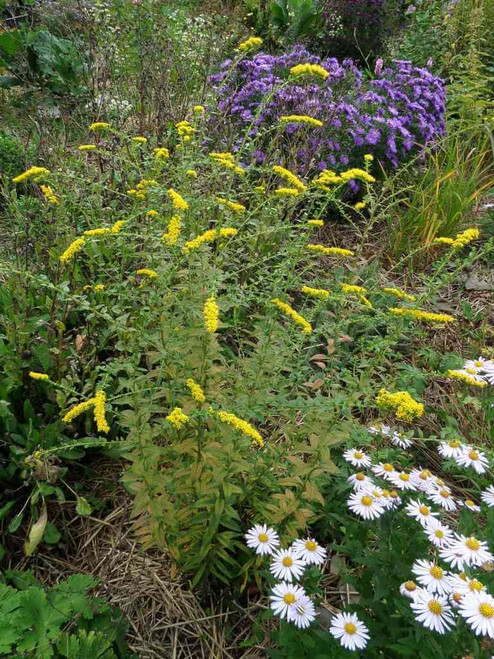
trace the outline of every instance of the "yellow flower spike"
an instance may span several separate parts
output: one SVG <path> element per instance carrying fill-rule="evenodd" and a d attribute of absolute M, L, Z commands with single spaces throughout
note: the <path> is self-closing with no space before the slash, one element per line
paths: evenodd
<path fill-rule="evenodd" d="M 466 246 L 473 241 L 478 239 L 480 235 L 480 231 L 477 229 L 471 228 L 457 234 L 455 239 L 452 245 L 453 249 L 459 249 Z"/>
<path fill-rule="evenodd" d="M 287 123 L 297 123 L 310 125 L 316 127 L 321 127 L 324 125 L 322 121 L 307 115 L 288 115 L 286 116 L 281 116 L 279 119 L 280 123 L 286 124 Z"/>
<path fill-rule="evenodd" d="M 166 421 L 167 421 L 178 430 L 182 429 L 188 422 L 189 424 L 190 419 L 183 411 L 181 407 L 175 407 L 170 414 L 166 417 Z"/>
<path fill-rule="evenodd" d="M 341 173 L 340 176 L 345 181 L 356 180 L 360 180 L 369 184 L 375 183 L 376 179 L 366 171 L 358 168 L 353 168 Z"/>
<path fill-rule="evenodd" d="M 194 113 L 199 114 L 203 114 L 205 111 L 205 107 L 201 105 L 195 105 L 193 109 Z"/>
<path fill-rule="evenodd" d="M 102 228 L 97 228 L 89 230 L 84 231 L 82 235 L 89 236 L 96 236 L 110 234 L 112 233 L 112 228 L 108 227 L 104 227 Z"/>
<path fill-rule="evenodd" d="M 414 301 L 416 301 L 416 297 L 396 288 L 390 288 L 384 287 L 383 291 L 388 294 L 393 295 L 398 298 L 401 299 L 413 302 Z"/>
<path fill-rule="evenodd" d="M 110 128 L 110 124 L 105 122 L 94 122 L 89 126 L 89 130 L 94 132 L 106 130 L 106 129 Z"/>
<path fill-rule="evenodd" d="M 159 215 L 157 211 L 152 209 L 152 210 L 147 211 L 146 214 L 147 217 L 154 218 L 158 216 Z"/>
<path fill-rule="evenodd" d="M 413 399 L 409 393 L 405 391 L 401 391 L 392 393 L 383 388 L 379 392 L 376 401 L 377 406 L 382 409 L 394 409 L 396 418 L 406 421 L 411 421 L 415 418 L 421 418 L 424 412 L 424 406 Z"/>
<path fill-rule="evenodd" d="M 394 308 L 390 308 L 389 311 L 392 315 L 400 316 L 420 321 L 435 323 L 441 323 L 441 324 L 454 322 L 455 320 L 453 316 L 446 314 L 442 314 L 427 312 L 417 309 Z"/>
<path fill-rule="evenodd" d="M 330 296 L 330 292 L 324 289 L 319 289 L 310 287 L 305 285 L 301 287 L 301 292 L 312 297 L 323 299 L 328 299 Z"/>
<path fill-rule="evenodd" d="M 313 180 L 314 184 L 318 187 L 326 192 L 331 192 L 330 185 L 334 185 L 341 184 L 345 182 L 343 178 L 334 172 L 330 170 L 325 169 Z"/>
<path fill-rule="evenodd" d="M 106 395 L 104 391 L 100 390 L 95 393 L 94 399 L 94 419 L 96 423 L 98 432 L 107 433 L 111 430 L 106 420 L 105 410 L 106 404 Z"/>
<path fill-rule="evenodd" d="M 50 186 L 40 185 L 40 188 L 43 195 L 46 200 L 50 203 L 54 205 L 59 204 L 60 202 L 59 198 L 54 194 L 52 189 Z"/>
<path fill-rule="evenodd" d="M 483 380 L 478 380 L 473 377 L 468 373 L 464 371 L 460 370 L 448 370 L 446 375 L 452 379 L 458 380 L 475 387 L 482 388 L 486 386 L 487 382 Z"/>
<path fill-rule="evenodd" d="M 186 382 L 188 388 L 189 388 L 192 398 L 201 404 L 205 402 L 206 398 L 202 387 L 191 378 L 189 378 Z"/>
<path fill-rule="evenodd" d="M 140 136 L 136 136 L 131 138 L 132 142 L 139 144 L 146 144 L 148 140 L 146 137 Z"/>
<path fill-rule="evenodd" d="M 224 198 L 220 197 L 215 197 L 216 201 L 222 205 L 226 206 L 231 210 L 238 214 L 242 214 L 246 211 L 246 207 L 240 203 L 232 202 Z"/>
<path fill-rule="evenodd" d="M 89 399 L 72 407 L 62 418 L 62 422 L 69 423 L 87 410 L 91 408 L 95 405 L 96 400 L 95 396 Z"/>
<path fill-rule="evenodd" d="M 356 285 L 352 285 L 343 283 L 339 283 L 343 293 L 348 294 L 363 295 L 367 293 L 367 289 L 363 287 Z"/>
<path fill-rule="evenodd" d="M 329 77 L 329 72 L 319 65 L 316 65 L 307 63 L 305 64 L 300 64 L 293 66 L 290 70 L 290 75 L 295 76 L 299 76 L 308 75 L 320 78 L 324 80 Z"/>
<path fill-rule="evenodd" d="M 190 177 L 191 178 L 197 178 L 198 176 L 198 174 L 196 170 L 194 169 L 190 169 L 186 170 L 186 175 Z"/>
<path fill-rule="evenodd" d="M 167 227 L 167 231 L 162 237 L 162 241 L 166 244 L 170 246 L 176 245 L 180 237 L 182 221 L 182 218 L 178 215 L 173 215 L 169 222 Z"/>
<path fill-rule="evenodd" d="M 258 48 L 262 45 L 263 41 L 260 37 L 251 37 L 239 44 L 238 49 L 242 52 L 246 52 Z"/>
<path fill-rule="evenodd" d="M 187 211 L 190 205 L 185 201 L 181 195 L 172 188 L 169 188 L 167 191 L 170 198 L 172 202 L 173 206 L 176 210 Z"/>
<path fill-rule="evenodd" d="M 439 237 L 434 239 L 433 244 L 440 244 L 453 245 L 454 241 L 454 239 L 453 238 L 445 237 Z"/>
<path fill-rule="evenodd" d="M 300 192 L 297 188 L 293 188 L 282 187 L 275 189 L 274 193 L 276 196 L 283 197 L 287 197 L 291 196 L 294 197 L 299 196 Z"/>
<path fill-rule="evenodd" d="M 360 301 L 367 307 L 373 309 L 373 306 L 369 300 L 363 295 L 359 296 Z"/>
<path fill-rule="evenodd" d="M 297 176 L 287 169 L 277 165 L 272 167 L 273 172 L 275 173 L 286 181 L 294 188 L 301 192 L 306 192 L 307 187 Z"/>
<path fill-rule="evenodd" d="M 304 318 L 294 310 L 291 306 L 277 298 L 271 300 L 285 315 L 289 317 L 297 324 L 302 328 L 302 332 L 306 334 L 311 334 L 313 330 L 311 324 Z"/>
<path fill-rule="evenodd" d="M 20 183 L 30 179 L 32 179 L 37 182 L 42 178 L 50 174 L 50 170 L 43 167 L 33 166 L 21 174 L 12 179 L 12 182 L 16 183 Z"/>
<path fill-rule="evenodd" d="M 61 263 L 65 264 L 71 260 L 78 252 L 82 250 L 85 244 L 85 238 L 78 238 L 72 242 L 69 246 L 63 253 L 60 258 Z"/>
<path fill-rule="evenodd" d="M 187 255 L 192 251 L 196 249 L 205 243 L 210 243 L 219 238 L 226 238 L 235 236 L 239 230 L 229 227 L 218 229 L 211 229 L 198 236 L 194 239 L 185 243 L 184 247 L 182 249 L 183 253 Z"/>
<path fill-rule="evenodd" d="M 264 185 L 258 185 L 253 188 L 256 193 L 262 193 L 266 192 L 266 186 Z"/>
<path fill-rule="evenodd" d="M 78 150 L 82 152 L 88 152 L 96 150 L 96 145 L 92 144 L 84 144 L 78 146 Z"/>
<path fill-rule="evenodd" d="M 217 304 L 214 296 L 210 296 L 206 301 L 204 305 L 203 310 L 204 325 L 208 333 L 213 334 L 217 331 L 219 324 L 219 308 Z"/>
<path fill-rule="evenodd" d="M 320 227 L 324 226 L 324 221 L 319 219 L 311 219 L 313 220 L 308 220 L 307 223 L 308 226 L 313 226 Z"/>
<path fill-rule="evenodd" d="M 167 160 L 170 156 L 170 154 L 168 148 L 164 147 L 158 147 L 153 150 L 154 151 L 155 159 L 158 161 Z"/>
<path fill-rule="evenodd" d="M 128 221 L 126 220 L 120 220 L 116 222 L 115 222 L 110 231 L 114 234 L 118 234 L 126 223 Z"/>
<path fill-rule="evenodd" d="M 355 210 L 359 211 L 365 209 L 367 205 L 366 202 L 360 201 L 362 202 L 357 202 L 354 206 Z"/>
<path fill-rule="evenodd" d="M 29 375 L 32 379 L 42 381 L 48 381 L 50 380 L 50 376 L 44 373 L 30 371 L 28 375 Z"/>
<path fill-rule="evenodd" d="M 334 247 L 327 247 L 323 245 L 319 244 L 307 244 L 307 250 L 327 256 L 333 256 L 350 257 L 356 254 L 351 250 Z"/>
<path fill-rule="evenodd" d="M 260 434 L 251 424 L 231 413 L 221 410 L 216 413 L 219 420 L 231 426 L 243 434 L 251 439 L 260 446 L 264 446 L 264 442 Z"/>
<path fill-rule="evenodd" d="M 143 268 L 136 271 L 136 275 L 147 277 L 151 279 L 154 279 L 158 277 L 158 274 L 153 270 L 147 268 Z"/>

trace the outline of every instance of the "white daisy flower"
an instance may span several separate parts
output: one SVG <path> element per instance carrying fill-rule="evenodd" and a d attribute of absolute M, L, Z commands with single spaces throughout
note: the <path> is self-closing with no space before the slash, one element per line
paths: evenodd
<path fill-rule="evenodd" d="M 465 619 L 467 623 L 478 636 L 488 636 L 494 639 L 494 598 L 487 593 L 481 592 L 479 593 L 471 593 L 464 596 L 459 607 L 459 613 Z"/>
<path fill-rule="evenodd" d="M 302 575 L 306 566 L 306 562 L 300 557 L 295 554 L 291 548 L 287 549 L 282 549 L 278 551 L 273 555 L 270 570 L 275 577 L 282 580 L 290 582 L 298 580 Z"/>
<path fill-rule="evenodd" d="M 287 620 L 294 623 L 297 628 L 308 628 L 313 620 L 314 621 L 316 616 L 314 604 L 307 595 L 303 595 L 288 611 Z"/>
<path fill-rule="evenodd" d="M 475 360 L 466 360 L 463 365 L 463 369 L 470 373 L 479 373 L 487 371 L 494 367 L 494 362 L 493 362 L 482 357 L 479 357 Z"/>
<path fill-rule="evenodd" d="M 385 511 L 381 503 L 373 496 L 365 491 L 363 492 L 357 492 L 350 495 L 347 504 L 352 512 L 367 520 L 376 519 L 382 515 Z"/>
<path fill-rule="evenodd" d="M 490 370 L 486 371 L 482 378 L 483 380 L 488 382 L 490 385 L 494 385 L 494 370 Z"/>
<path fill-rule="evenodd" d="M 293 552 L 304 560 L 306 564 L 321 565 L 326 558 L 327 553 L 325 549 L 319 545 L 316 541 L 310 538 L 298 539 L 292 545 Z"/>
<path fill-rule="evenodd" d="M 477 593 L 486 592 L 485 585 L 475 578 L 470 578 L 463 573 L 459 574 L 449 574 L 448 579 L 452 592 L 460 594 L 462 596 L 472 593 Z"/>
<path fill-rule="evenodd" d="M 409 448 L 413 445 L 413 441 L 404 437 L 401 433 L 395 431 L 391 437 L 391 443 L 395 446 L 399 447 L 405 450 Z"/>
<path fill-rule="evenodd" d="M 435 594 L 421 588 L 415 597 L 411 602 L 410 605 L 416 616 L 417 621 L 427 628 L 442 634 L 448 631 L 453 626 L 454 622 L 451 608 L 446 597 L 441 595 Z"/>
<path fill-rule="evenodd" d="M 388 479 L 390 474 L 394 473 L 396 471 L 394 467 L 391 463 L 383 463 L 381 462 L 371 467 L 371 471 L 376 475 L 384 479 Z"/>
<path fill-rule="evenodd" d="M 352 651 L 357 650 L 361 650 L 365 648 L 369 639 L 368 628 L 360 621 L 355 613 L 340 613 L 332 618 L 331 625 L 329 631 L 335 638 L 339 639 L 341 645 L 347 649 Z"/>
<path fill-rule="evenodd" d="M 449 511 L 456 510 L 457 506 L 451 493 L 451 490 L 445 486 L 444 487 L 433 490 L 428 493 L 429 498 L 435 503 L 445 509 Z"/>
<path fill-rule="evenodd" d="M 413 469 L 410 473 L 411 477 L 416 481 L 420 490 L 425 492 L 429 491 L 430 487 L 434 482 L 435 477 L 430 470 L 426 469 L 419 468 L 417 469 Z"/>
<path fill-rule="evenodd" d="M 438 512 L 433 512 L 430 507 L 426 505 L 419 500 L 412 500 L 405 508 L 407 515 L 417 520 L 423 527 L 427 527 L 431 520 L 432 519 L 439 516 Z"/>
<path fill-rule="evenodd" d="M 492 507 L 494 507 L 494 485 L 491 485 L 485 489 L 481 494 L 481 498 L 483 502 L 487 504 L 487 506 Z"/>
<path fill-rule="evenodd" d="M 453 608 L 458 609 L 462 601 L 463 597 L 464 596 L 460 593 L 455 591 L 455 592 L 450 593 L 448 599 L 450 603 Z"/>
<path fill-rule="evenodd" d="M 470 499 L 466 499 L 463 501 L 459 501 L 460 506 L 467 508 L 472 511 L 475 512 L 480 512 L 481 508 L 472 500 Z"/>
<path fill-rule="evenodd" d="M 471 447 L 465 447 L 463 451 L 455 459 L 457 464 L 464 467 L 470 467 L 474 469 L 476 473 L 481 474 L 485 472 L 489 464 L 487 457 L 483 452 Z"/>
<path fill-rule="evenodd" d="M 454 458 L 460 455 L 464 449 L 465 446 L 460 440 L 456 439 L 455 440 L 445 441 L 441 442 L 438 446 L 438 453 L 445 458 Z"/>
<path fill-rule="evenodd" d="M 494 557 L 488 549 L 487 543 L 472 536 L 468 537 L 459 534 L 455 534 L 455 538 L 449 547 L 440 550 L 440 554 L 441 558 L 452 566 L 461 570 L 468 566 L 479 566 L 493 561 Z"/>
<path fill-rule="evenodd" d="M 414 581 L 410 580 L 401 584 L 399 590 L 401 595 L 412 599 L 414 598 L 419 589 Z"/>
<path fill-rule="evenodd" d="M 275 549 L 279 544 L 278 534 L 271 528 L 264 524 L 265 525 L 256 525 L 245 534 L 246 542 L 247 546 L 255 550 L 257 554 L 263 555 L 266 554 L 272 554 Z"/>
<path fill-rule="evenodd" d="M 352 486 L 355 491 L 358 491 L 365 487 L 373 484 L 372 479 L 365 474 L 361 472 L 351 475 L 347 480 Z"/>
<path fill-rule="evenodd" d="M 377 424 L 378 425 L 369 426 L 368 431 L 372 434 L 376 435 L 379 434 L 384 436 L 388 436 L 391 435 L 391 427 L 387 425 Z"/>
<path fill-rule="evenodd" d="M 395 490 L 391 490 L 387 496 L 392 504 L 392 506 L 396 508 L 400 506 L 402 502 L 402 500 L 399 495 L 399 493 Z"/>
<path fill-rule="evenodd" d="M 418 489 L 418 485 L 416 479 L 409 474 L 405 472 L 395 472 L 389 476 L 389 481 L 397 488 L 404 491 L 415 491 Z"/>
<path fill-rule="evenodd" d="M 271 601 L 271 608 L 275 615 L 276 615 L 283 619 L 288 617 L 288 614 L 291 610 L 306 594 L 302 587 L 285 582 L 281 582 L 272 588 L 272 595 L 268 596 Z"/>
<path fill-rule="evenodd" d="M 452 591 L 448 580 L 447 573 L 440 567 L 436 564 L 423 559 L 419 559 L 412 565 L 412 571 L 417 577 L 417 581 L 430 592 L 437 593 L 441 595 L 445 595 Z"/>
<path fill-rule="evenodd" d="M 356 467 L 369 467 L 371 464 L 371 460 L 369 456 L 362 451 L 358 449 L 351 449 L 343 452 L 343 458 L 352 465 Z"/>
<path fill-rule="evenodd" d="M 437 520 L 433 519 L 424 530 L 429 541 L 435 546 L 439 548 L 443 548 L 449 546 L 454 539 L 453 531 L 447 526 L 442 524 Z"/>

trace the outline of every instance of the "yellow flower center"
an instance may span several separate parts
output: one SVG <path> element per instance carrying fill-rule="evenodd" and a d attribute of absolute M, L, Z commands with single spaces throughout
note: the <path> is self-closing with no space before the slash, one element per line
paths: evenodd
<path fill-rule="evenodd" d="M 428 470 L 424 470 L 419 474 L 420 479 L 425 480 L 426 480 L 432 475 L 430 471 Z"/>
<path fill-rule="evenodd" d="M 309 551 L 315 551 L 317 548 L 317 543 L 312 540 L 308 540 L 305 544 L 305 548 Z"/>
<path fill-rule="evenodd" d="M 282 564 L 286 567 L 291 567 L 293 564 L 293 559 L 289 556 L 285 556 L 282 560 Z"/>
<path fill-rule="evenodd" d="M 466 540 L 465 545 L 470 549 L 474 551 L 475 551 L 479 550 L 480 546 L 480 542 L 476 539 L 472 537 L 471 537 Z"/>
<path fill-rule="evenodd" d="M 441 497 L 445 498 L 449 498 L 450 494 L 448 491 L 443 489 L 442 491 L 441 489 L 439 493 Z"/>
<path fill-rule="evenodd" d="M 260 533 L 258 536 L 258 538 L 259 542 L 264 543 L 268 542 L 268 537 L 266 533 Z"/>
<path fill-rule="evenodd" d="M 430 575 L 435 579 L 442 579 L 443 577 L 443 571 L 439 566 L 434 566 L 430 568 Z"/>
<path fill-rule="evenodd" d="M 384 465 L 383 463 L 383 470 L 387 472 L 391 472 L 395 470 L 394 469 L 393 465 L 389 463 L 385 463 Z"/>
<path fill-rule="evenodd" d="M 296 600 L 296 599 L 293 593 L 286 593 L 283 598 L 284 602 L 289 605 L 294 604 Z"/>
<path fill-rule="evenodd" d="M 422 515 L 426 516 L 430 514 L 430 510 L 427 506 L 423 505 L 419 507 L 419 511 Z"/>
<path fill-rule="evenodd" d="M 344 629 L 346 633 L 351 635 L 355 634 L 357 630 L 356 626 L 352 623 L 347 623 L 344 625 Z"/>
<path fill-rule="evenodd" d="M 407 474 L 402 473 L 401 475 L 400 473 L 400 478 L 401 480 L 406 482 L 410 480 L 410 476 Z"/>
<path fill-rule="evenodd" d="M 436 483 L 438 486 L 442 486 L 444 485 L 444 481 L 442 479 L 438 478 L 436 479 Z"/>
<path fill-rule="evenodd" d="M 474 362 L 474 365 L 478 368 L 480 368 L 482 366 L 482 362 L 477 360 L 477 361 Z"/>
<path fill-rule="evenodd" d="M 486 603 L 481 603 L 479 606 L 479 613 L 484 617 L 489 619 L 493 617 L 494 615 L 494 607 Z"/>
<path fill-rule="evenodd" d="M 361 499 L 361 504 L 367 507 L 371 506 L 373 502 L 373 497 L 369 496 L 363 496 Z"/>
<path fill-rule="evenodd" d="M 389 494 L 390 498 L 395 499 L 399 496 L 397 492 L 393 490 Z"/>
<path fill-rule="evenodd" d="M 357 451 L 355 452 L 354 453 L 354 458 L 358 460 L 362 459 L 364 456 L 362 452 Z"/>
<path fill-rule="evenodd" d="M 484 589 L 484 585 L 479 581 L 476 579 L 472 579 L 469 584 L 469 589 L 472 591 L 481 591 Z"/>
<path fill-rule="evenodd" d="M 438 529 L 436 529 L 434 533 L 435 536 L 440 539 L 444 538 L 444 534 L 442 530 Z"/>
<path fill-rule="evenodd" d="M 454 593 L 452 596 L 454 600 L 457 604 L 460 604 L 462 599 L 462 598 L 461 594 L 458 593 Z"/>
<path fill-rule="evenodd" d="M 465 572 L 461 572 L 458 576 L 460 576 L 458 577 L 464 581 L 468 580 L 467 579 L 467 576 Z"/>
<path fill-rule="evenodd" d="M 365 479 L 365 474 L 362 473 L 358 473 L 356 476 L 356 480 L 360 481 L 364 481 Z"/>
<path fill-rule="evenodd" d="M 443 608 L 441 604 L 436 600 L 432 599 L 428 604 L 429 611 L 434 614 L 437 615 L 441 615 L 443 611 Z"/>
<path fill-rule="evenodd" d="M 474 501 L 470 500 L 471 499 L 466 499 L 465 502 L 466 505 L 469 506 L 473 506 L 475 505 Z"/>
<path fill-rule="evenodd" d="M 475 374 L 476 372 L 477 371 L 473 368 L 469 368 L 465 369 L 467 373 L 471 374 Z"/>
<path fill-rule="evenodd" d="M 410 581 L 405 582 L 404 587 L 408 592 L 412 592 L 416 590 L 417 587 L 415 583 L 416 582 Z"/>
<path fill-rule="evenodd" d="M 461 446 L 461 442 L 459 440 L 456 440 L 448 442 L 448 444 L 451 448 L 456 449 L 460 447 Z"/>
<path fill-rule="evenodd" d="M 471 460 L 477 460 L 479 459 L 479 455 L 478 452 L 474 451 L 470 451 L 468 455 Z"/>

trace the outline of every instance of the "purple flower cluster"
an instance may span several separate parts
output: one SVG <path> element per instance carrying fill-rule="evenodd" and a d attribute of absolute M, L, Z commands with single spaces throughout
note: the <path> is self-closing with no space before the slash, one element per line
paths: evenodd
<path fill-rule="evenodd" d="M 235 149 L 248 137 L 254 146 L 256 161 L 272 139 L 272 133 L 263 138 L 266 129 L 278 124 L 279 117 L 285 115 L 309 115 L 324 122 L 322 129 L 293 123 L 281 128 L 286 160 L 290 160 L 302 171 L 327 168 L 339 170 L 350 165 L 361 166 L 364 153 L 371 153 L 383 163 L 395 167 L 412 154 L 435 141 L 444 134 L 445 83 L 425 69 L 413 67 L 410 62 L 397 60 L 377 68 L 374 79 L 366 79 L 350 59 L 340 63 L 335 57 L 323 60 L 297 45 L 290 53 L 278 56 L 261 53 L 234 63 L 229 60 L 223 63 L 221 73 L 210 78 L 217 95 L 216 135 Z M 290 78 L 290 67 L 303 63 L 320 64 L 329 72 L 328 79 Z M 237 139 L 227 139 L 232 133 Z"/>

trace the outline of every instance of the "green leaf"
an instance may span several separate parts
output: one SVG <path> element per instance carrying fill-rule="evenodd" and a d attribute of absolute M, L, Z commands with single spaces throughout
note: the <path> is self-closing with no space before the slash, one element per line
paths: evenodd
<path fill-rule="evenodd" d="M 61 535 L 56 526 L 52 522 L 47 522 L 43 540 L 48 544 L 56 544 L 60 541 Z"/>
<path fill-rule="evenodd" d="M 83 516 L 87 516 L 91 514 L 92 510 L 91 506 L 87 500 L 83 497 L 77 497 L 76 511 L 79 515 Z"/>
<path fill-rule="evenodd" d="M 20 512 L 13 518 L 9 525 L 8 530 L 10 533 L 14 533 L 19 527 L 22 521 L 23 517 L 23 514 L 24 513 Z"/>
<path fill-rule="evenodd" d="M 40 515 L 37 521 L 31 527 L 29 535 L 27 540 L 24 544 L 24 552 L 26 556 L 31 556 L 34 552 L 41 541 L 43 537 L 48 519 L 45 499 L 42 499 L 42 507 Z"/>

